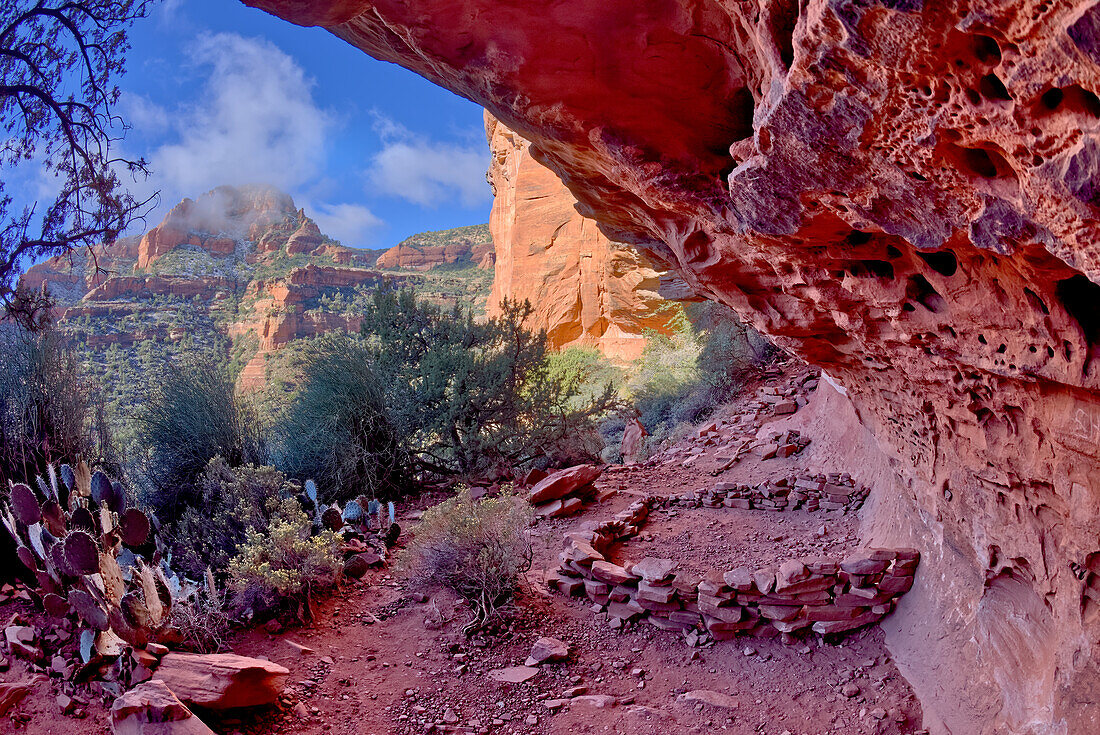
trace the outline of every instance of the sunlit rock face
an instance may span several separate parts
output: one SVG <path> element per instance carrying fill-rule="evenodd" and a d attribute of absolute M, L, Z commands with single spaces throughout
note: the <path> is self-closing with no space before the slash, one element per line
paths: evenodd
<path fill-rule="evenodd" d="M 486 133 L 492 156 L 488 176 L 495 198 L 489 222 L 496 254 L 493 288 L 489 301 L 490 313 L 500 313 L 504 298 L 519 302 L 528 301 L 533 308 L 532 327 L 545 330 L 554 349 L 576 346 L 596 348 L 611 359 L 623 362 L 641 357 L 648 332 L 667 333 L 677 312 L 667 300 L 691 295 L 683 281 L 656 265 L 640 251 L 609 239 L 595 221 L 578 213 L 575 199 L 555 173 L 532 157 L 528 141 L 486 113 Z"/>
<path fill-rule="evenodd" d="M 610 239 L 638 244 L 676 267 L 697 292 L 731 305 L 758 327 L 829 372 L 892 459 L 898 482 L 881 482 L 865 534 L 870 542 L 918 546 L 924 555 L 916 586 L 887 625 L 894 654 L 920 695 L 932 729 L 957 733 L 1086 733 L 1100 731 L 1100 291 L 1097 206 L 1100 202 L 1100 5 L 1044 0 L 945 2 L 585 0 L 547 4 L 515 0 L 248 0 L 296 23 L 322 25 L 375 57 L 397 62 L 481 104 L 531 143 L 531 156 L 555 171 Z"/>

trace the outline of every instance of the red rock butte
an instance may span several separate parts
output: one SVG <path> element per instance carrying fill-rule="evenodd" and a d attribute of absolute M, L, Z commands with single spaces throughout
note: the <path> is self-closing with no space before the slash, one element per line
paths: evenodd
<path fill-rule="evenodd" d="M 497 120 L 530 142 L 530 156 L 556 173 L 609 239 L 639 246 L 676 269 L 698 294 L 724 302 L 843 385 L 860 416 L 893 459 L 892 484 L 881 476 L 868 502 L 864 540 L 874 545 L 918 548 L 923 561 L 914 587 L 884 625 L 901 670 L 915 687 L 933 733 L 1080 733 L 1100 731 L 1100 368 L 1100 257 L 1097 206 L 1100 202 L 1100 6 L 1074 2 L 886 0 L 856 3 L 834 1 L 586 0 L 552 4 L 491 0 L 247 0 L 294 23 L 322 26 L 374 57 L 396 62 L 486 107 Z"/>

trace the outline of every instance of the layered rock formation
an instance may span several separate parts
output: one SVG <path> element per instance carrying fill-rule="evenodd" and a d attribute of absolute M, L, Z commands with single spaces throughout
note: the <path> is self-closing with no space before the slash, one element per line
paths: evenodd
<path fill-rule="evenodd" d="M 244 238 L 255 239 L 258 234 L 281 222 L 294 212 L 293 200 L 284 193 L 265 187 L 238 187 L 222 186 L 208 192 L 197 201 L 187 198 L 170 210 L 161 223 L 143 235 L 138 246 L 137 265 L 139 269 L 148 268 L 155 260 L 184 244 L 202 249 L 216 256 L 227 256 L 234 252 L 237 241 Z"/>
<path fill-rule="evenodd" d="M 502 299 L 532 302 L 534 327 L 546 330 L 551 343 L 556 349 L 574 345 L 595 347 L 611 358 L 627 361 L 639 358 L 645 346 L 645 330 L 665 332 L 675 312 L 669 309 L 667 299 L 692 297 L 685 284 L 639 251 L 607 238 L 595 221 L 578 213 L 575 199 L 555 173 L 532 157 L 531 143 L 486 112 L 486 133 L 492 156 L 488 177 L 495 196 L 489 223 L 497 253 L 492 294 L 489 299 L 490 313 L 499 313 Z"/>
<path fill-rule="evenodd" d="M 375 264 L 378 269 L 426 270 L 447 265 L 475 264 L 480 268 L 492 268 L 494 260 L 494 245 L 485 225 L 476 225 L 433 233 L 424 233 L 410 237 L 381 254 Z"/>
<path fill-rule="evenodd" d="M 544 5 L 493 0 L 247 0 L 298 24 L 323 26 L 377 58 L 394 61 L 473 100 L 532 143 L 531 156 L 557 173 L 609 238 L 642 246 L 677 268 L 696 291 L 734 307 L 749 321 L 827 371 L 892 458 L 897 478 L 869 502 L 868 542 L 917 548 L 923 556 L 915 585 L 888 623 L 898 663 L 921 696 L 929 727 L 940 733 L 1082 733 L 1100 731 L 1100 375 L 1100 251 L 1097 247 L 1100 147 L 1100 6 L 1082 2 L 767 0 L 723 4 L 712 0 L 590 0 Z"/>
<path fill-rule="evenodd" d="M 208 343 L 214 330 L 230 337 L 244 363 L 239 383 L 247 391 L 265 386 L 267 357 L 294 340 L 335 330 L 358 329 L 358 319 L 320 307 L 319 298 L 380 285 L 384 275 L 371 268 L 378 252 L 346 248 L 325 236 L 288 195 L 268 187 L 222 187 L 174 206 L 161 223 L 141 236 L 94 248 L 91 253 L 51 259 L 29 269 L 22 281 L 34 289 L 48 288 L 59 304 L 59 322 L 84 349 L 98 350 L 115 345 L 125 349 L 148 340 L 166 344 L 187 338 Z"/>

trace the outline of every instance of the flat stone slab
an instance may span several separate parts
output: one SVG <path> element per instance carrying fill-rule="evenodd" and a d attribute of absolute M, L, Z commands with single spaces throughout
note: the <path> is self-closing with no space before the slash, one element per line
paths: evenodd
<path fill-rule="evenodd" d="M 514 666 L 514 667 L 492 670 L 487 673 L 489 677 L 498 682 L 518 684 L 530 680 L 539 673 L 539 668 L 528 666 Z"/>
<path fill-rule="evenodd" d="M 679 700 L 694 703 L 701 703 L 720 708 L 727 709 L 736 709 L 739 705 L 737 700 L 732 696 L 722 693 L 710 690 L 693 690 L 680 695 Z"/>

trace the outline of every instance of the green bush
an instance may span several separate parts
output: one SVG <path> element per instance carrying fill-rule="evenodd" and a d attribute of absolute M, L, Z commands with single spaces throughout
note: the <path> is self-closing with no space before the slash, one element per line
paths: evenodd
<path fill-rule="evenodd" d="M 641 420 L 649 433 L 649 446 L 655 446 L 667 440 L 682 437 L 688 426 L 705 420 L 715 408 L 728 401 L 740 390 L 750 375 L 774 357 L 775 349 L 763 336 L 741 321 L 731 309 L 715 302 L 705 302 L 700 304 L 676 305 L 680 313 L 671 320 L 671 334 L 650 334 L 643 356 L 635 364 L 635 373 L 628 386 Z M 606 441 L 610 444 L 614 436 L 605 430 Z"/>
<path fill-rule="evenodd" d="M 532 550 L 526 534 L 532 510 L 523 499 L 507 493 L 474 502 L 467 488 L 462 488 L 458 495 L 426 511 L 401 559 L 401 567 L 417 585 L 448 587 L 469 601 L 474 611 L 474 617 L 467 626 L 467 633 L 485 627 L 514 596 L 520 578 L 531 566 Z"/>
<path fill-rule="evenodd" d="M 197 481 L 211 459 L 220 455 L 230 467 L 252 462 L 264 464 L 265 454 L 257 413 L 248 400 L 238 395 L 222 353 L 195 351 L 172 365 L 163 365 L 158 372 L 149 378 L 151 386 L 136 414 L 137 442 L 142 454 L 135 459 L 149 495 L 148 500 L 164 521 L 174 523 L 188 507 L 198 506 L 202 500 Z"/>
<path fill-rule="evenodd" d="M 48 464 L 82 458 L 93 466 L 101 466 L 116 477 L 121 475 L 114 448 L 102 390 L 94 379 L 86 373 L 73 352 L 65 346 L 62 336 L 51 324 L 36 332 L 30 332 L 12 322 L 0 322 L 0 477 L 15 478 L 34 477 Z"/>
<path fill-rule="evenodd" d="M 287 481 L 284 475 L 272 467 L 243 466 L 231 468 L 221 456 L 215 456 L 207 465 L 196 484 L 196 496 L 193 503 L 185 508 L 170 529 L 174 567 L 193 579 L 200 579 L 206 569 L 223 572 L 250 530 L 264 531 L 283 500 L 293 497 L 300 491 L 300 487 Z"/>
<path fill-rule="evenodd" d="M 398 436 L 406 438 L 416 469 L 442 475 L 494 475 L 534 463 L 591 453 L 577 437 L 595 436 L 595 419 L 617 405 L 612 386 L 587 401 L 579 396 L 580 385 L 574 376 L 550 371 L 545 332 L 534 333 L 523 326 L 533 311 L 528 303 L 503 302 L 500 316 L 477 322 L 471 312 L 457 307 L 448 312 L 418 299 L 412 291 L 378 290 L 364 316 L 362 331 L 368 342 L 372 368 L 383 389 L 389 421 Z"/>
<path fill-rule="evenodd" d="M 266 530 L 247 529 L 244 542 L 228 566 L 230 589 L 246 599 L 272 598 L 297 604 L 297 619 L 304 621 L 312 618 L 311 601 L 313 593 L 332 587 L 337 584 L 342 573 L 342 562 L 337 535 L 327 529 L 314 536 L 311 521 L 294 498 L 289 498 L 277 503 Z"/>
<path fill-rule="evenodd" d="M 322 336 L 301 352 L 297 388 L 279 421 L 277 463 L 294 477 L 315 479 L 325 500 L 343 500 L 361 495 L 390 496 L 396 493 L 409 469 L 409 455 L 399 434 L 390 421 L 386 391 L 372 366 L 372 352 L 362 338 L 341 333 Z"/>

